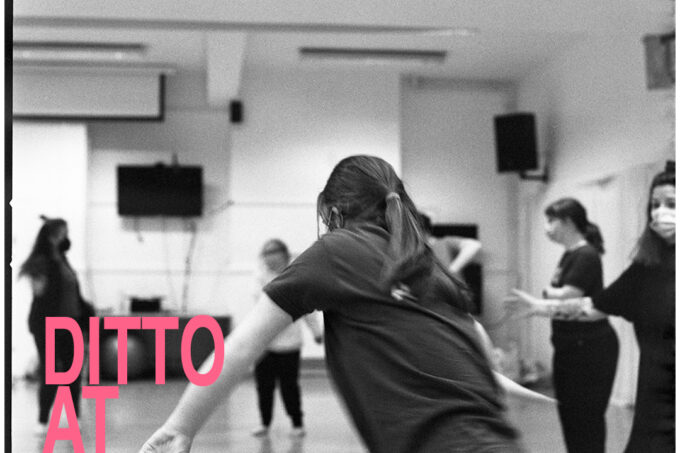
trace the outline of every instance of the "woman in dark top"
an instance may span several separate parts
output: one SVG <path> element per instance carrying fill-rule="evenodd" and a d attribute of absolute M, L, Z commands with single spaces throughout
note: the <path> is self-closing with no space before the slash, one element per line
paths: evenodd
<path fill-rule="evenodd" d="M 39 231 L 30 255 L 22 265 L 19 274 L 30 279 L 33 298 L 28 321 L 29 329 L 34 338 L 39 358 L 39 368 L 38 373 L 40 384 L 38 397 L 39 401 L 39 420 L 38 430 L 46 432 L 49 413 L 55 398 L 58 386 L 45 384 L 45 317 L 70 317 L 79 321 L 90 314 L 91 306 L 82 299 L 76 275 L 65 255 L 70 247 L 67 223 L 62 219 L 50 219 L 43 217 L 44 223 Z M 55 332 L 55 371 L 67 371 L 72 364 L 74 351 L 72 336 L 67 332 L 60 329 Z M 81 386 L 80 376 L 69 385 L 76 414 L 79 414 L 79 406 Z"/>
<path fill-rule="evenodd" d="M 491 370 L 473 320 L 466 310 L 468 299 L 462 286 L 439 265 L 426 245 L 415 208 L 393 168 L 382 159 L 368 156 L 352 156 L 341 161 L 335 168 L 318 200 L 319 215 L 329 230 L 265 288 L 259 303 L 225 340 L 225 360 L 220 377 L 209 388 L 190 385 L 171 416 L 143 447 L 142 452 L 188 452 L 193 438 L 209 414 L 276 334 L 296 319 L 316 309 L 324 311 L 327 365 L 352 418 L 369 450 L 374 453 L 513 452 L 521 451 L 516 433 L 506 421 L 500 388 Z"/>
<path fill-rule="evenodd" d="M 601 319 L 589 323 L 567 320 L 553 319 L 551 340 L 554 348 L 553 363 L 553 381 L 563 435 L 567 449 L 571 453 L 605 453 L 606 430 L 605 415 L 614 380 L 618 355 L 618 339 L 606 316 L 602 315 Z M 585 208 L 574 198 L 564 198 L 551 203 L 545 210 L 547 235 L 554 242 L 563 246 L 565 251 L 560 260 L 549 287 L 544 290 L 544 297 L 554 299 L 567 299 L 579 297 L 591 297 L 600 292 L 603 286 L 602 266 L 600 254 L 604 252 L 603 241 L 598 228 L 588 220 Z"/>
<path fill-rule="evenodd" d="M 669 162 L 665 171 L 655 176 L 651 185 L 647 210 L 647 225 L 640 239 L 631 265 L 604 291 L 592 297 L 578 298 L 561 301 L 539 299 L 519 290 L 514 291 L 520 302 L 528 308 L 530 314 L 569 317 L 587 322 L 605 313 L 621 316 L 633 323 L 640 350 L 640 357 L 635 412 L 631 434 L 625 452 L 630 453 L 654 452 L 658 453 L 673 452 L 675 447 L 675 169 L 674 162 Z"/>

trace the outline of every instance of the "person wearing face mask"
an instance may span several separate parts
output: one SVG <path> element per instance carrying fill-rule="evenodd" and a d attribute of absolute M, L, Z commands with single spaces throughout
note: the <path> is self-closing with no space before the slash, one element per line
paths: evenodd
<path fill-rule="evenodd" d="M 299 380 L 300 357 L 303 340 L 301 322 L 304 321 L 313 333 L 315 341 L 320 344 L 323 342 L 323 330 L 315 312 L 305 316 L 285 329 L 269 344 L 265 353 L 255 366 L 255 379 L 261 422 L 261 426 L 251 433 L 256 437 L 263 437 L 268 435 L 273 413 L 275 387 L 278 382 L 282 400 L 287 413 L 291 419 L 292 425 L 291 436 L 300 437 L 305 435 L 301 405 L 301 394 Z M 263 266 L 262 271 L 258 278 L 258 299 L 262 288 L 282 272 L 290 264 L 291 257 L 287 245 L 279 239 L 270 239 L 263 246 L 260 256 Z"/>
<path fill-rule="evenodd" d="M 648 452 L 662 453 L 675 451 L 675 163 L 670 161 L 663 172 L 659 173 L 652 180 L 646 213 L 647 224 L 638 242 L 632 264 L 609 286 L 601 292 L 590 297 L 580 297 L 563 300 L 537 298 L 519 290 L 513 290 L 516 298 L 507 302 L 515 310 L 527 310 L 527 314 L 554 317 L 566 317 L 585 322 L 591 322 L 601 317 L 603 313 L 624 317 L 633 324 L 640 351 L 639 369 L 634 419 L 625 453 Z"/>
<path fill-rule="evenodd" d="M 558 402 L 558 413 L 567 450 L 571 453 L 605 453 L 606 427 L 605 415 L 614 381 L 618 356 L 618 337 L 603 313 L 600 318 L 588 323 L 562 319 L 553 319 L 551 340 L 554 350 L 552 367 L 555 395 Z M 563 299 L 594 296 L 603 289 L 603 276 L 601 256 L 604 252 L 603 241 L 598 227 L 588 220 L 586 209 L 575 198 L 562 198 L 552 203 L 545 209 L 546 221 L 546 233 L 549 239 L 563 247 L 564 251 L 549 285 L 543 292 L 544 298 Z"/>
<path fill-rule="evenodd" d="M 80 292 L 77 276 L 65 256 L 71 245 L 68 235 L 67 222 L 59 218 L 48 218 L 41 216 L 44 222 L 38 233 L 32 250 L 20 269 L 19 276 L 29 278 L 33 296 L 28 322 L 29 329 L 34 338 L 39 358 L 39 390 L 38 395 L 39 409 L 38 424 L 35 433 L 42 434 L 47 432 L 48 417 L 55 398 L 58 386 L 45 384 L 46 347 L 45 342 L 45 318 L 50 317 L 70 317 L 78 320 L 82 330 L 86 333 L 88 316 L 94 316 L 92 305 L 85 301 Z M 55 334 L 55 371 L 65 371 L 69 369 L 73 360 L 74 348 L 72 337 L 67 331 L 57 330 Z M 81 375 L 69 385 L 76 414 L 80 412 Z"/>

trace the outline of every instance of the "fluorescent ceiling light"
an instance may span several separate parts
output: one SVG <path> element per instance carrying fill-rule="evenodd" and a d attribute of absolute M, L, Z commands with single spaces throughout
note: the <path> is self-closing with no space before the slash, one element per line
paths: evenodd
<path fill-rule="evenodd" d="M 423 64 L 444 62 L 447 52 L 438 50 L 418 50 L 394 49 L 341 48 L 317 47 L 301 47 L 299 50 L 300 57 L 304 60 L 357 62 L 364 63 L 418 63 Z"/>
<path fill-rule="evenodd" d="M 146 46 L 135 43 L 94 43 L 90 42 L 17 41 L 13 43 L 13 61 L 48 61 L 71 62 L 75 61 L 102 62 L 136 62 L 143 61 L 146 53 Z"/>
<path fill-rule="evenodd" d="M 462 38 L 475 36 L 481 33 L 480 29 L 475 27 L 457 27 L 453 28 L 442 28 L 422 31 L 421 34 L 425 35 L 436 36 L 449 36 L 460 37 Z"/>

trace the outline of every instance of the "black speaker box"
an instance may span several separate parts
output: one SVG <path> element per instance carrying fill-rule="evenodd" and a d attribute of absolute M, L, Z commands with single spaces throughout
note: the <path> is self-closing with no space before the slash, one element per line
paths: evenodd
<path fill-rule="evenodd" d="M 230 119 L 231 123 L 236 124 L 240 124 L 243 120 L 243 105 L 241 101 L 235 100 L 230 102 L 229 108 L 230 112 Z"/>
<path fill-rule="evenodd" d="M 497 164 L 497 172 L 519 172 L 538 169 L 535 116 L 530 113 L 515 113 L 513 114 L 499 115 L 494 117 Z"/>
<path fill-rule="evenodd" d="M 647 85 L 648 89 L 667 89 L 675 87 L 675 33 L 669 33 L 658 35 L 646 35 L 643 40 L 645 48 L 646 71 L 647 77 Z"/>

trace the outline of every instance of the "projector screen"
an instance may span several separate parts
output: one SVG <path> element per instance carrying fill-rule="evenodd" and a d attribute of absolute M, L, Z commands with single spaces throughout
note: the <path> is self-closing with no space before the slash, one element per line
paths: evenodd
<path fill-rule="evenodd" d="M 47 70 L 17 71 L 13 74 L 13 115 L 15 119 L 103 119 L 110 120 L 123 119 L 162 120 L 164 112 L 164 75 L 156 73 L 106 73 L 102 71 L 87 71 Z"/>

